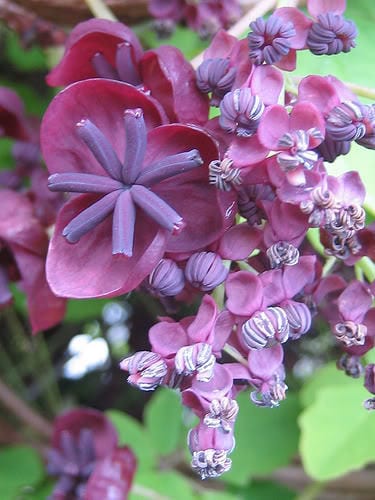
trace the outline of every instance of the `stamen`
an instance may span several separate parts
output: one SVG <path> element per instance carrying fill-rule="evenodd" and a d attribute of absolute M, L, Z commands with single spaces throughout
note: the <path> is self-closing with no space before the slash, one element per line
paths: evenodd
<path fill-rule="evenodd" d="M 193 345 L 181 347 L 177 352 L 175 358 L 175 367 L 178 374 L 190 375 L 197 371 L 197 380 L 207 382 L 212 379 L 214 367 L 216 360 L 215 356 L 212 353 L 212 345 L 203 342 L 201 342 Z"/>
<path fill-rule="evenodd" d="M 281 307 L 268 307 L 265 311 L 261 311 L 255 314 L 247 321 L 242 325 L 242 340 L 249 349 L 259 349 L 271 347 L 278 342 L 283 343 L 288 339 L 289 333 L 289 325 L 286 313 Z"/>
<path fill-rule="evenodd" d="M 102 53 L 98 52 L 91 58 L 91 63 L 98 77 L 103 78 L 117 80 L 120 78 L 115 68 L 110 64 Z"/>
<path fill-rule="evenodd" d="M 220 108 L 221 114 L 219 120 L 220 126 L 226 131 L 231 133 L 234 132 L 239 136 L 244 137 L 249 137 L 255 134 L 265 107 L 263 103 L 258 96 L 252 94 L 250 88 L 239 88 L 226 94 L 220 104 Z"/>
<path fill-rule="evenodd" d="M 194 287 L 206 292 L 213 290 L 227 278 L 229 270 L 224 265 L 220 256 L 212 252 L 200 252 L 192 255 L 188 260 L 185 269 L 185 277 L 192 285 Z"/>
<path fill-rule="evenodd" d="M 122 167 L 122 179 L 127 184 L 133 183 L 139 174 L 143 163 L 147 142 L 147 134 L 145 122 L 143 116 L 143 111 L 139 108 L 135 109 L 127 109 L 124 114 L 125 138 L 126 138 L 125 155 L 124 163 Z"/>
<path fill-rule="evenodd" d="M 48 179 L 48 187 L 51 191 L 64 192 L 93 193 L 109 193 L 115 190 L 121 189 L 124 187 L 122 183 L 106 176 L 83 173 L 58 173 L 51 175 Z"/>
<path fill-rule="evenodd" d="M 131 44 L 129 42 L 125 42 L 117 45 L 116 58 L 116 66 L 118 74 L 121 80 L 135 86 L 141 84 L 141 80 L 138 69 L 133 59 L 132 48 Z"/>
<path fill-rule="evenodd" d="M 155 294 L 162 297 L 171 297 L 179 294 L 183 289 L 185 285 L 184 273 L 172 259 L 162 259 L 149 276 L 148 281 L 148 288 Z"/>
<path fill-rule="evenodd" d="M 227 456 L 228 451 L 224 450 L 206 449 L 208 450 L 197 451 L 193 452 L 191 464 L 192 469 L 199 474 L 202 480 L 208 478 L 215 478 L 220 476 L 224 473 L 230 470 L 232 462 Z"/>
<path fill-rule="evenodd" d="M 266 254 L 269 259 L 271 268 L 279 268 L 285 265 L 291 266 L 297 264 L 299 259 L 299 252 L 297 248 L 287 242 L 283 241 L 279 241 L 267 249 Z"/>
<path fill-rule="evenodd" d="M 140 173 L 135 182 L 144 186 L 150 186 L 169 178 L 189 171 L 202 165 L 203 161 L 197 149 L 194 149 L 186 152 L 168 156 L 147 167 Z"/>
<path fill-rule="evenodd" d="M 337 362 L 337 368 L 344 371 L 346 375 L 347 375 L 353 378 L 358 378 L 362 376 L 364 372 L 364 368 L 358 356 L 351 355 L 347 353 L 344 353 Z"/>
<path fill-rule="evenodd" d="M 367 328 L 365 325 L 356 323 L 352 321 L 344 321 L 344 322 L 336 324 L 334 328 L 334 334 L 339 341 L 343 342 L 347 346 L 364 345 L 367 332 Z"/>
<path fill-rule="evenodd" d="M 105 219 L 113 210 L 121 191 L 113 191 L 102 198 L 95 203 L 84 210 L 71 220 L 69 224 L 64 228 L 62 233 L 69 243 L 76 243 L 79 239 Z"/>
<path fill-rule="evenodd" d="M 221 400 L 215 399 L 211 402 L 209 409 L 209 413 L 206 414 L 204 418 L 204 424 L 212 428 L 216 428 L 220 427 L 225 432 L 230 432 L 236 419 L 239 409 L 238 403 L 234 400 L 224 396 Z"/>
<path fill-rule="evenodd" d="M 317 22 L 313 23 L 308 35 L 306 43 L 307 46 L 313 54 L 318 55 L 328 54 L 327 55 L 337 54 L 341 52 L 349 52 L 356 44 L 355 39 L 357 35 L 357 28 L 353 21 L 345 19 L 342 15 L 331 12 L 319 14 Z"/>
<path fill-rule="evenodd" d="M 112 254 L 122 254 L 131 257 L 133 253 L 134 236 L 136 215 L 136 211 L 129 189 L 121 193 L 116 202 L 113 216 L 112 229 Z"/>
<path fill-rule="evenodd" d="M 99 163 L 105 170 L 109 176 L 121 182 L 122 181 L 121 174 L 122 166 L 112 146 L 102 132 L 88 119 L 85 119 L 76 124 L 78 134 L 85 143 Z"/>
<path fill-rule="evenodd" d="M 284 303 L 282 303 L 282 307 L 286 313 L 288 319 L 290 331 L 289 332 L 289 336 L 292 340 L 296 340 L 309 331 L 311 324 L 311 313 L 309 309 L 305 303 L 290 300 Z"/>
<path fill-rule="evenodd" d="M 162 227 L 174 234 L 178 234 L 183 229 L 184 225 L 182 217 L 171 207 L 158 196 L 148 189 L 140 185 L 133 185 L 131 189 L 131 193 L 134 203 L 138 206 L 150 217 L 154 220 Z"/>

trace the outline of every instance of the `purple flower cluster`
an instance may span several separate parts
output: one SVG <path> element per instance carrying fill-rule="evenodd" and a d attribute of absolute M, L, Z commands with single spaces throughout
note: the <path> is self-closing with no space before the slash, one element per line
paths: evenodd
<path fill-rule="evenodd" d="M 267 21 L 259 19 L 252 23 L 249 39 L 239 40 L 220 30 L 206 51 L 201 66 L 195 70 L 176 47 L 164 47 L 144 52 L 133 32 L 123 24 L 94 19 L 78 25 L 69 36 L 64 57 L 48 76 L 48 84 L 66 86 L 49 105 L 41 126 L 42 152 L 50 174 L 48 183 L 51 191 L 71 193 L 58 215 L 47 258 L 47 279 L 53 291 L 62 298 L 114 297 L 140 288 L 161 300 L 168 310 L 201 300 L 195 315 L 178 320 L 163 316 L 149 331 L 150 350 L 137 352 L 122 361 L 121 368 L 129 373 L 128 382 L 148 392 L 162 385 L 180 390 L 183 404 L 199 417 L 199 423 L 188 435 L 193 468 L 203 478 L 219 476 L 231 467 L 238 392 L 250 388 L 250 400 L 258 406 L 275 407 L 286 397 L 284 347 L 310 332 L 315 314 L 326 320 L 344 354 L 339 364 L 348 374 L 360 375 L 360 359 L 374 344 L 374 283 L 356 280 L 352 267 L 363 257 L 374 257 L 375 227 L 365 227 L 365 188 L 356 171 L 331 176 L 328 163 L 349 151 L 352 141 L 369 148 L 374 148 L 375 123 L 373 106 L 363 104 L 335 77 L 304 77 L 293 96 L 283 94 L 284 78 L 279 68 L 294 69 L 296 51 L 307 48 L 317 54 L 333 54 L 354 47 L 355 28 L 342 18 L 344 2 L 310 1 L 307 5 L 313 20 L 294 8 L 277 9 Z M 306 237 L 309 228 L 319 228 L 326 255 L 337 259 L 330 275 L 323 271 L 325 257 L 316 253 Z M 373 369 L 366 368 L 366 384 L 373 393 Z M 210 105 L 218 108 L 219 116 L 209 119 Z M 201 2 L 188 7 L 194 9 L 211 4 Z M 175 1 L 168 15 L 174 20 Z"/>
<path fill-rule="evenodd" d="M 162 0 L 151 0 L 149 4 L 149 13 L 155 19 L 154 26 L 159 36 L 164 37 L 169 36 L 174 30 L 177 23 L 183 22 L 192 30 L 197 32 L 202 39 L 211 38 L 220 28 L 227 29 L 240 17 L 242 10 L 240 0 L 172 0 L 168 1 Z"/>

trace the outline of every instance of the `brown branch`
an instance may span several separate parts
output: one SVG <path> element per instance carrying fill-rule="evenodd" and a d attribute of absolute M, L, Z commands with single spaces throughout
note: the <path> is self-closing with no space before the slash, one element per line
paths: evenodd
<path fill-rule="evenodd" d="M 29 406 L 21 399 L 0 379 L 0 403 L 15 415 L 15 417 L 44 437 L 50 439 L 52 432 L 52 427 L 50 423 Z"/>

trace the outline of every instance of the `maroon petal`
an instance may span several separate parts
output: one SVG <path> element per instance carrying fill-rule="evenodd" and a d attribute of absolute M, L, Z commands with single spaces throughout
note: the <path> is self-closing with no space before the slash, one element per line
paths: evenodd
<path fill-rule="evenodd" d="M 345 320 L 350 320 L 358 323 L 362 322 L 366 312 L 370 309 L 372 302 L 372 296 L 367 287 L 364 283 L 357 281 L 352 281 L 340 295 L 337 302 L 339 310 Z"/>
<path fill-rule="evenodd" d="M 68 411 L 60 415 L 54 420 L 52 440 L 52 446 L 56 449 L 60 449 L 61 443 L 61 436 L 64 431 L 68 431 L 78 441 L 81 429 L 90 429 L 93 433 L 95 450 L 97 458 L 103 458 L 114 450 L 118 443 L 118 439 L 116 430 L 108 418 L 100 411 L 89 408 L 81 408 Z"/>
<path fill-rule="evenodd" d="M 79 136 L 76 130 L 76 124 L 84 120 L 89 120 L 99 129 L 106 139 L 111 143 L 119 158 L 124 158 L 125 146 L 125 138 L 123 120 L 124 109 L 142 108 L 147 129 L 152 128 L 162 123 L 162 118 L 156 106 L 150 98 L 130 85 L 121 82 L 99 79 L 91 79 L 73 84 L 57 95 L 50 104 L 43 118 L 41 129 L 41 142 L 44 158 L 50 173 L 74 172 L 101 175 L 108 175 Z"/>
<path fill-rule="evenodd" d="M 308 32 L 312 24 L 312 22 L 303 12 L 296 8 L 292 7 L 283 7 L 276 10 L 275 13 L 286 22 L 292 22 L 296 32 L 296 35 L 288 39 L 293 49 L 301 49 L 305 48 Z"/>
<path fill-rule="evenodd" d="M 234 137 L 227 152 L 228 157 L 233 160 L 235 166 L 240 168 L 255 164 L 264 160 L 269 152 L 269 148 L 265 146 L 261 143 L 257 134 L 250 137 L 240 137 L 238 136 Z"/>
<path fill-rule="evenodd" d="M 29 132 L 27 129 L 27 121 L 24 112 L 24 107 L 22 101 L 14 91 L 4 87 L 0 87 L 0 129 L 1 131 L 0 135 L 3 135 L 17 139 L 24 140 L 29 140 Z"/>
<path fill-rule="evenodd" d="M 285 108 L 280 105 L 273 105 L 266 108 L 259 125 L 258 132 L 259 141 L 267 148 L 275 151 L 279 150 L 279 140 L 282 136 L 290 131 L 290 121 L 289 116 Z"/>
<path fill-rule="evenodd" d="M 35 333 L 45 330 L 60 323 L 65 315 L 66 301 L 60 297 L 56 297 L 52 292 L 46 280 L 45 271 L 45 258 L 34 254 L 20 247 L 13 246 L 12 250 L 19 270 L 21 275 L 21 280 L 20 284 L 27 297 L 27 305 L 32 332 Z"/>
<path fill-rule="evenodd" d="M 82 298 L 110 296 L 116 296 L 135 289 L 153 269 L 162 257 L 165 249 L 165 231 L 161 230 L 140 212 L 137 213 L 137 221 L 132 258 L 121 255 L 112 256 L 112 218 L 109 217 L 84 236 L 75 244 L 69 244 L 62 235 L 63 228 L 80 212 L 95 201 L 96 197 L 92 195 L 80 195 L 67 203 L 60 212 L 56 224 L 55 232 L 50 244 L 47 260 L 47 279 L 52 289 L 57 295 L 67 297 Z"/>
<path fill-rule="evenodd" d="M 71 83 L 89 78 L 95 78 L 97 74 L 92 64 L 91 60 L 96 53 L 100 52 L 111 65 L 115 66 L 116 54 L 118 44 L 126 41 L 132 46 L 133 56 L 136 61 L 141 57 L 143 51 L 139 42 L 135 34 L 127 27 L 121 23 L 102 19 L 91 19 L 77 25 L 71 32 L 67 41 L 65 53 L 59 64 L 51 71 L 47 77 L 47 83 L 52 86 L 65 86 Z"/>
<path fill-rule="evenodd" d="M 237 38 L 231 35 L 224 30 L 220 29 L 213 38 L 209 46 L 204 53 L 204 59 L 215 58 L 227 58 L 237 42 Z"/>
<path fill-rule="evenodd" d="M 299 102 L 306 101 L 316 106 L 322 113 L 326 114 L 335 106 L 340 103 L 340 99 L 333 83 L 332 83 L 326 78 L 320 76 L 312 75 L 301 80 L 298 89 L 298 98 Z"/>
<path fill-rule="evenodd" d="M 195 72 L 191 65 L 184 57 L 180 50 L 175 47 L 169 46 L 164 46 L 146 52 L 141 61 L 141 72 L 144 84 L 147 88 L 151 90 L 151 94 L 162 104 L 170 120 L 184 123 L 203 124 L 208 120 L 209 101 L 207 96 L 200 93 L 196 85 L 196 79 Z"/>
<path fill-rule="evenodd" d="M 320 132 L 323 137 L 325 133 L 325 125 L 324 118 L 322 114 L 313 104 L 305 102 L 298 102 L 293 108 L 290 117 L 290 130 L 304 130 L 306 131 L 312 128 L 317 128 Z M 311 143 L 312 139 L 310 139 L 310 147 L 313 148 L 317 147 L 321 140 L 314 140 L 316 141 Z"/>
<path fill-rule="evenodd" d="M 305 286 L 313 282 L 315 278 L 315 274 L 316 256 L 301 256 L 298 263 L 292 266 L 285 266 L 283 272 L 283 283 L 286 294 L 286 298 L 293 298 L 297 294 L 302 291 Z"/>
<path fill-rule="evenodd" d="M 216 303 L 212 297 L 206 294 L 203 298 L 197 313 L 192 323 L 188 326 L 187 331 L 191 343 L 204 342 L 211 344 L 213 339 L 214 327 L 218 312 Z"/>
<path fill-rule="evenodd" d="M 253 250 L 258 247 L 262 237 L 262 232 L 256 228 L 251 227 L 246 223 L 236 225 L 226 231 L 220 241 L 220 243 L 217 251 L 223 259 L 236 260 L 242 260 L 248 258 Z"/>
<path fill-rule="evenodd" d="M 274 347 L 257 350 L 250 350 L 248 357 L 248 362 L 249 370 L 253 378 L 263 381 L 269 380 L 276 372 L 282 363 L 283 361 L 284 353 L 281 344 L 277 343 Z"/>
<path fill-rule="evenodd" d="M 112 453 L 97 464 L 87 483 L 84 496 L 84 500 L 101 500 L 109 498 L 112 500 L 124 500 L 128 498 L 128 494 L 131 488 L 134 474 L 135 474 L 137 462 L 134 454 L 128 446 L 115 449 Z"/>
<path fill-rule="evenodd" d="M 179 349 L 184 346 L 189 345 L 189 340 L 186 333 L 179 323 L 173 322 L 162 321 L 153 326 L 149 331 L 149 339 L 153 351 L 164 357 L 174 356 Z"/>
<path fill-rule="evenodd" d="M 315 19 L 320 14 L 324 13 L 333 12 L 338 14 L 342 14 L 346 8 L 346 0 L 307 0 L 308 11 Z"/>
<path fill-rule="evenodd" d="M 272 66 L 266 65 L 260 65 L 255 68 L 251 80 L 251 87 L 252 93 L 259 96 L 264 104 L 267 105 L 276 104 L 283 89 L 284 81 L 281 71 Z"/>
<path fill-rule="evenodd" d="M 226 307 L 232 314 L 240 316 L 245 316 L 249 317 L 262 306 L 262 290 L 263 288 L 260 279 L 256 276 L 246 271 L 240 271 L 229 275 L 226 281 L 226 286 L 225 286 L 227 297 Z"/>

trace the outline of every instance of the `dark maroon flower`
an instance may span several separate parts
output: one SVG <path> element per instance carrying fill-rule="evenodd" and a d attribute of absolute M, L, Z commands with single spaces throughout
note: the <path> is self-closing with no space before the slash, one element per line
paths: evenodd
<path fill-rule="evenodd" d="M 142 48 L 135 34 L 126 26 L 120 23 L 102 19 L 90 19 L 79 24 L 72 30 L 66 42 L 66 47 L 64 55 L 60 62 L 47 76 L 47 83 L 52 86 L 65 86 L 71 83 L 85 79 L 99 77 L 120 80 L 136 85 L 140 83 L 140 78 L 137 66 L 143 52 Z"/>
<path fill-rule="evenodd" d="M 61 321 L 65 312 L 65 300 L 57 297 L 52 293 L 47 283 L 45 275 L 45 260 L 48 243 L 48 239 L 43 227 L 35 216 L 32 203 L 23 194 L 8 190 L 1 190 L 0 205 L 2 216 L 0 222 L 0 308 L 9 304 L 12 296 L 8 287 L 11 281 L 17 282 L 26 295 L 29 315 L 32 331 L 35 333 L 53 326 Z"/>
<path fill-rule="evenodd" d="M 116 430 L 108 419 L 100 412 L 93 409 L 83 408 L 69 411 L 55 418 L 52 439 L 52 446 L 48 453 L 47 469 L 49 474 L 59 478 L 50 497 L 55 500 L 88 499 L 106 498 L 110 495 L 117 500 L 126 498 L 131 485 L 136 466 L 135 458 L 130 449 L 125 447 L 119 448 Z M 109 471 L 117 471 L 110 476 Z"/>
<path fill-rule="evenodd" d="M 47 271 L 51 285 L 60 295 L 80 297 L 115 295 L 134 288 L 152 271 L 166 250 L 171 252 L 192 251 L 213 241 L 223 232 L 226 222 L 222 214 L 220 193 L 207 184 L 207 166 L 210 160 L 217 155 L 216 147 L 210 137 L 197 129 L 177 124 L 157 128 L 146 133 L 152 126 L 160 124 L 160 113 L 148 97 L 133 87 L 120 82 L 92 79 L 74 84 L 57 96 L 48 109 L 42 124 L 42 142 L 45 159 L 51 173 L 50 186 L 53 190 L 87 193 L 73 198 L 65 205 L 58 219 L 47 262 Z M 167 233 L 179 233 L 185 227 L 181 234 L 168 238 Z M 96 96 L 99 91 L 101 96 L 99 104 Z"/>

